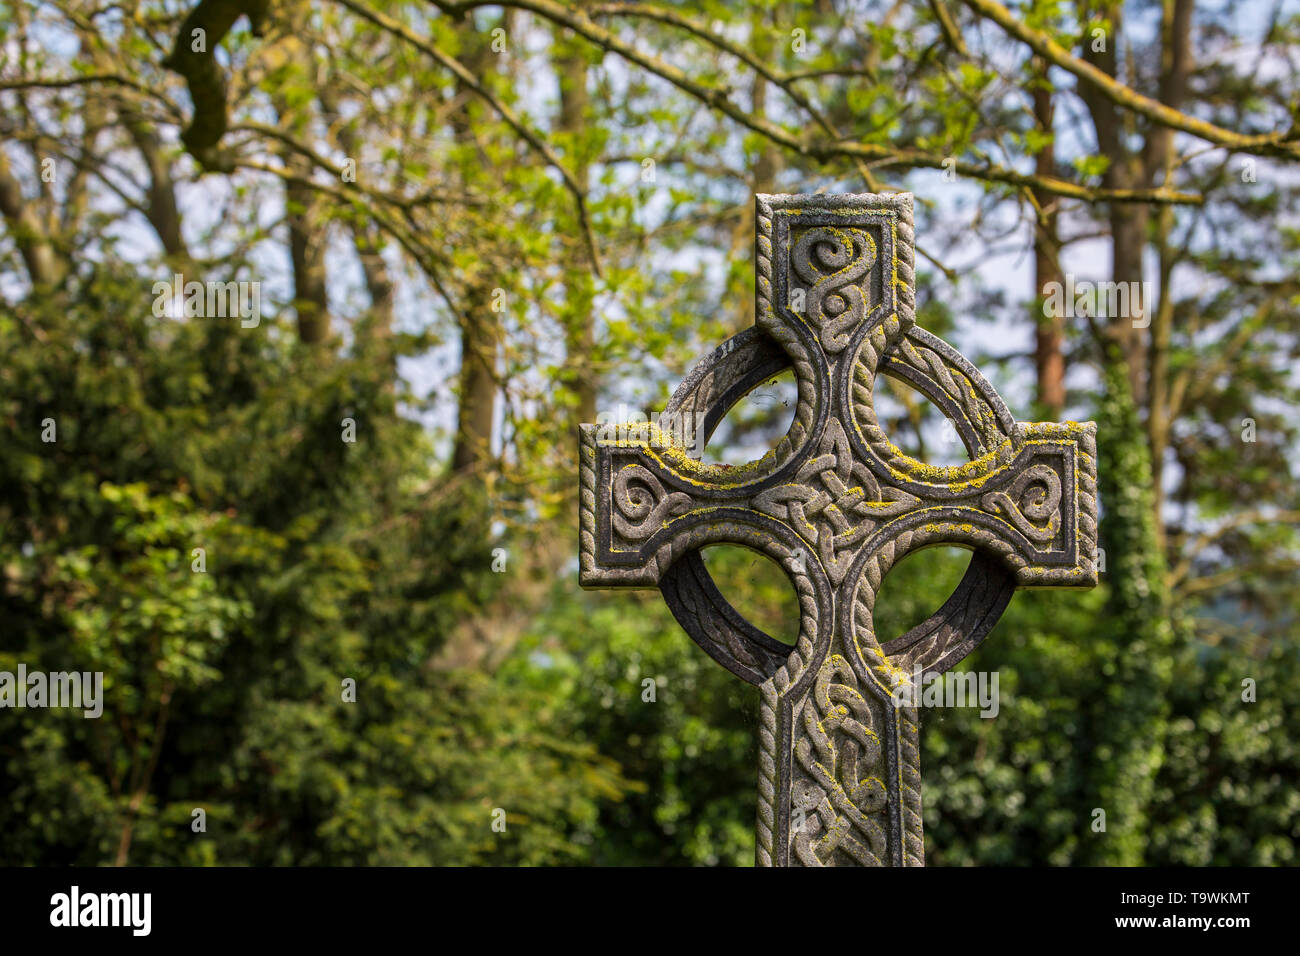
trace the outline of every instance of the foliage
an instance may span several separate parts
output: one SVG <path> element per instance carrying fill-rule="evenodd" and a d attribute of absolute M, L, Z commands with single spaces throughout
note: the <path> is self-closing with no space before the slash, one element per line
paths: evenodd
<path fill-rule="evenodd" d="M 577 836 L 595 817 L 599 800 L 618 799 L 627 785 L 613 762 L 569 738 L 560 719 L 538 719 L 549 706 L 544 688 L 498 686 L 480 674 L 436 672 L 428 663 L 460 619 L 491 607 L 499 578 L 490 573 L 486 508 L 473 493 L 427 478 L 431 453 L 420 427 L 396 415 L 379 366 L 367 357 L 315 371 L 275 329 L 240 347 L 214 323 L 155 323 L 142 287 L 103 278 L 79 299 L 0 318 L 0 349 L 10 358 L 0 393 L 5 454 L 0 462 L 4 644 L 0 667 L 104 672 L 103 718 L 84 720 L 80 711 L 10 710 L 0 725 L 0 765 L 6 784 L 4 863 L 533 863 L 582 858 Z M 489 826 L 494 808 L 506 810 L 507 832 L 499 837 Z M 341 441 L 343 418 L 358 423 L 356 444 Z M 196 807 L 207 812 L 206 833 L 191 832 Z M 342 681 L 356 680 L 356 703 L 343 702 Z M 41 441 L 46 416 L 56 421 L 55 442 Z M 31 342 L 28 323 L 40 323 L 40 345 Z"/>

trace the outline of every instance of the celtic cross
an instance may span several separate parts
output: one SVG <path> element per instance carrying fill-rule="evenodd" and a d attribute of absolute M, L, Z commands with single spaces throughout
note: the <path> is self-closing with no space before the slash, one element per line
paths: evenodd
<path fill-rule="evenodd" d="M 905 690 L 916 672 L 947 671 L 982 642 L 1017 588 L 1095 586 L 1096 502 L 1095 424 L 1016 422 L 984 377 L 947 343 L 915 325 L 912 195 L 758 195 L 757 200 L 757 321 L 697 364 L 664 409 L 670 421 L 699 416 L 705 441 L 730 408 L 756 386 L 792 365 L 799 394 L 792 427 L 772 452 L 740 468 L 701 463 L 654 423 L 613 429 L 583 424 L 580 437 L 580 579 L 583 587 L 659 587 L 678 622 L 711 657 L 760 690 L 759 797 L 756 852 L 759 865 L 923 865 L 918 715 Z M 719 543 L 740 544 L 773 558 L 789 575 L 799 599 L 801 632 L 791 648 L 748 623 L 721 595 L 700 557 L 700 548 Z M 903 555 L 934 545 L 959 545 L 974 552 L 961 583 L 933 617 L 901 636 L 882 643 L 873 630 L 872 610 L 883 577 Z M 950 419 L 972 459 L 960 466 L 930 467 L 892 445 L 877 421 L 871 398 L 879 372 L 917 388 Z"/>

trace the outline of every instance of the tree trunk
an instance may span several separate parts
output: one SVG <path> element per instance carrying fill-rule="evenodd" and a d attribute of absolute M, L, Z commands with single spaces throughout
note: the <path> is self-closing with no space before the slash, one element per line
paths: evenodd
<path fill-rule="evenodd" d="M 491 441 L 496 408 L 497 388 L 497 348 L 496 323 L 487 317 L 493 315 L 487 302 L 481 300 L 467 310 L 466 324 L 462 331 L 462 341 L 458 417 L 451 467 L 454 472 L 476 472 L 482 470 L 491 459 Z"/>
<path fill-rule="evenodd" d="M 1157 213 L 1155 243 L 1159 259 L 1160 301 L 1152 316 L 1151 343 L 1148 372 L 1147 433 L 1151 460 L 1157 545 L 1163 550 L 1165 546 L 1164 507 L 1166 499 L 1164 462 L 1170 434 L 1168 363 L 1174 313 L 1172 278 L 1176 253 L 1169 240 L 1175 222 L 1172 207 L 1164 207 Z M 1160 100 L 1175 109 L 1181 109 L 1186 96 L 1188 81 L 1193 65 L 1191 34 L 1194 0 L 1164 0 L 1164 17 L 1162 25 L 1162 70 Z M 1150 180 L 1159 172 L 1167 182 L 1173 170 L 1173 133 L 1166 128 L 1156 128 L 1148 135 L 1145 167 Z"/>
<path fill-rule="evenodd" d="M 576 239 L 566 251 L 565 275 L 566 301 L 564 312 L 566 344 L 566 366 L 562 380 L 571 393 L 571 413 L 575 436 L 577 423 L 596 421 L 598 381 L 593 364 L 594 338 L 594 283 L 585 251 L 576 238 L 581 233 L 581 224 L 576 224 L 570 235 Z M 589 159 L 585 152 L 590 98 L 588 87 L 588 66 L 581 44 L 571 39 L 562 31 L 556 29 L 553 50 L 560 91 L 559 131 L 570 146 L 566 160 L 570 171 L 582 192 L 587 193 L 589 182 Z"/>
<path fill-rule="evenodd" d="M 1134 204 L 1112 203 L 1110 213 L 1110 225 L 1112 236 L 1112 281 L 1129 290 L 1129 311 L 1109 317 L 1109 330 L 1121 347 L 1127 365 L 1134 401 L 1141 407 L 1147 400 L 1146 374 L 1147 360 L 1147 315 L 1152 305 L 1141 300 L 1139 292 L 1143 278 L 1143 259 L 1149 215 L 1147 207 Z M 1126 175 L 1121 180 L 1132 186 L 1136 185 L 1132 177 Z"/>
<path fill-rule="evenodd" d="M 294 283 L 294 302 L 300 341 L 311 346 L 324 342 L 329 333 L 329 322 L 323 260 L 326 241 L 326 231 L 316 216 L 316 196 L 310 186 L 297 183 L 287 183 L 285 189 L 290 251 Z M 285 163 L 304 179 L 310 178 L 310 162 L 295 155 L 285 155 Z"/>
<path fill-rule="evenodd" d="M 1036 324 L 1035 355 L 1037 398 L 1045 420 L 1057 420 L 1062 416 L 1065 403 L 1065 361 L 1062 349 L 1064 333 L 1064 310 L 1059 310 L 1061 314 L 1047 315 L 1042 307 L 1049 284 L 1064 282 L 1059 262 L 1059 243 L 1055 197 L 1039 189 L 1034 193 L 1038 209 L 1035 233 L 1035 270 L 1036 294 L 1034 303 Z M 1033 108 L 1036 124 L 1040 130 L 1050 136 L 1053 130 L 1054 107 L 1045 63 L 1037 58 L 1034 63 L 1035 83 L 1033 97 Z M 1043 177 L 1054 176 L 1055 155 L 1054 144 L 1050 139 L 1036 158 L 1036 174 Z"/>
<path fill-rule="evenodd" d="M 317 192 L 309 185 L 314 167 L 310 159 L 285 146 L 281 150 L 282 163 L 294 174 L 298 181 L 285 183 L 286 218 L 289 229 L 289 242 L 299 340 L 308 346 L 325 343 L 329 333 L 329 319 L 324 267 L 324 255 L 327 244 L 327 226 L 321 221 Z M 284 96 L 278 94 L 271 97 L 282 126 L 293 136 L 308 128 L 310 106 L 292 107 Z M 311 50 L 294 34 L 280 40 L 286 60 L 297 60 L 310 69 Z"/>
<path fill-rule="evenodd" d="M 459 375 L 459 403 L 451 466 L 453 473 L 481 472 L 485 470 L 492 458 L 492 437 L 498 393 L 497 368 L 501 320 L 493 309 L 493 284 L 485 268 L 480 267 L 475 274 L 465 277 L 463 307 L 461 311 L 461 365 Z M 492 67 L 490 50 L 484 40 L 485 31 L 476 30 L 469 21 L 462 35 L 466 41 L 461 59 L 472 73 L 479 76 Z M 465 148 L 474 148 L 473 126 L 474 92 L 463 84 L 458 84 L 458 97 L 464 102 L 449 119 L 455 140 Z"/>

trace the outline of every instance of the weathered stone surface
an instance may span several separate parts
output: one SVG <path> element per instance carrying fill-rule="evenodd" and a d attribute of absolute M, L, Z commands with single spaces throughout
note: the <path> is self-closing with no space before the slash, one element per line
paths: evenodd
<path fill-rule="evenodd" d="M 1089 587 L 1095 585 L 1096 503 L 1095 426 L 1091 423 L 1018 423 L 983 376 L 949 345 L 914 324 L 912 196 L 850 194 L 757 196 L 757 323 L 703 358 L 675 393 L 665 412 L 674 416 L 701 416 L 706 439 L 733 405 L 760 383 L 792 365 L 799 391 L 794 423 L 773 453 L 740 469 L 700 463 L 652 425 L 630 434 L 583 425 L 580 442 L 580 574 L 583 587 L 659 587 L 682 628 L 716 661 L 761 690 L 761 712 L 757 860 L 760 865 L 922 865 L 923 855 L 917 710 L 896 705 L 891 692 L 910 681 L 915 668 L 937 673 L 951 668 L 983 640 L 1018 587 Z M 720 595 L 698 552 L 715 543 L 742 544 L 771 557 L 787 571 L 800 600 L 801 631 L 793 649 L 751 625 Z M 959 587 L 932 618 L 902 636 L 881 644 L 873 630 L 872 608 L 883 577 L 906 553 L 939 543 L 963 546 L 975 552 Z M 926 395 L 952 422 L 973 460 L 960 466 L 934 467 L 912 459 L 891 444 L 875 418 L 871 396 L 878 373 L 897 377 Z"/>

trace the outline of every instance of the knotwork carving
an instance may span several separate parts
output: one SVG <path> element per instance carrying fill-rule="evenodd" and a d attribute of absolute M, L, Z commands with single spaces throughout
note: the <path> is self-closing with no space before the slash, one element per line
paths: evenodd
<path fill-rule="evenodd" d="M 918 498 L 900 489 L 888 488 L 884 491 L 866 466 L 853 458 L 847 437 L 839 421 L 831 420 L 823 434 L 816 456 L 808 459 L 797 472 L 794 482 L 771 487 L 754 496 L 754 506 L 760 510 L 786 520 L 803 538 L 816 547 L 823 564 L 834 583 L 839 584 L 847 573 L 849 562 L 840 557 L 874 530 L 881 520 L 903 513 L 918 504 Z"/>
<path fill-rule="evenodd" d="M 857 678 L 847 660 L 838 654 L 830 654 L 818 673 L 813 693 L 802 705 L 802 720 L 806 736 L 796 742 L 795 753 L 803 774 L 795 773 L 792 788 L 794 813 L 793 838 L 796 855 L 806 865 L 831 865 L 838 854 L 845 854 L 860 865 L 880 865 L 887 852 L 887 835 L 882 814 L 888 801 L 881 739 L 874 728 L 878 722 L 873 713 L 873 703 L 859 692 Z"/>
<path fill-rule="evenodd" d="M 1096 476 L 1093 424 L 1016 422 L 985 378 L 951 346 L 914 324 L 911 196 L 759 196 L 757 215 L 757 323 L 710 353 L 684 380 L 664 412 L 700 416 L 706 442 L 727 411 L 754 387 L 786 368 L 794 368 L 799 398 L 790 432 L 767 457 L 737 469 L 704 464 L 659 441 L 607 440 L 584 424 L 580 444 L 580 578 L 586 587 L 658 586 L 681 626 L 712 658 L 760 689 L 758 859 L 760 865 L 923 864 L 917 712 L 894 703 L 891 693 L 916 665 L 933 672 L 950 668 L 984 640 L 1017 586 L 1084 587 L 1095 585 Z M 701 547 L 722 542 L 741 544 L 767 555 L 787 570 L 800 602 L 800 633 L 792 648 L 754 628 L 718 591 L 699 555 Z M 955 543 L 975 552 L 961 584 L 934 616 L 906 634 L 880 642 L 871 612 L 883 578 L 899 559 L 918 548 Z M 893 445 L 876 419 L 871 397 L 881 372 L 909 383 L 937 405 L 954 424 L 973 460 L 959 466 L 936 467 L 914 460 Z M 806 308 L 799 309 L 791 294 L 795 281 L 806 284 Z"/>

